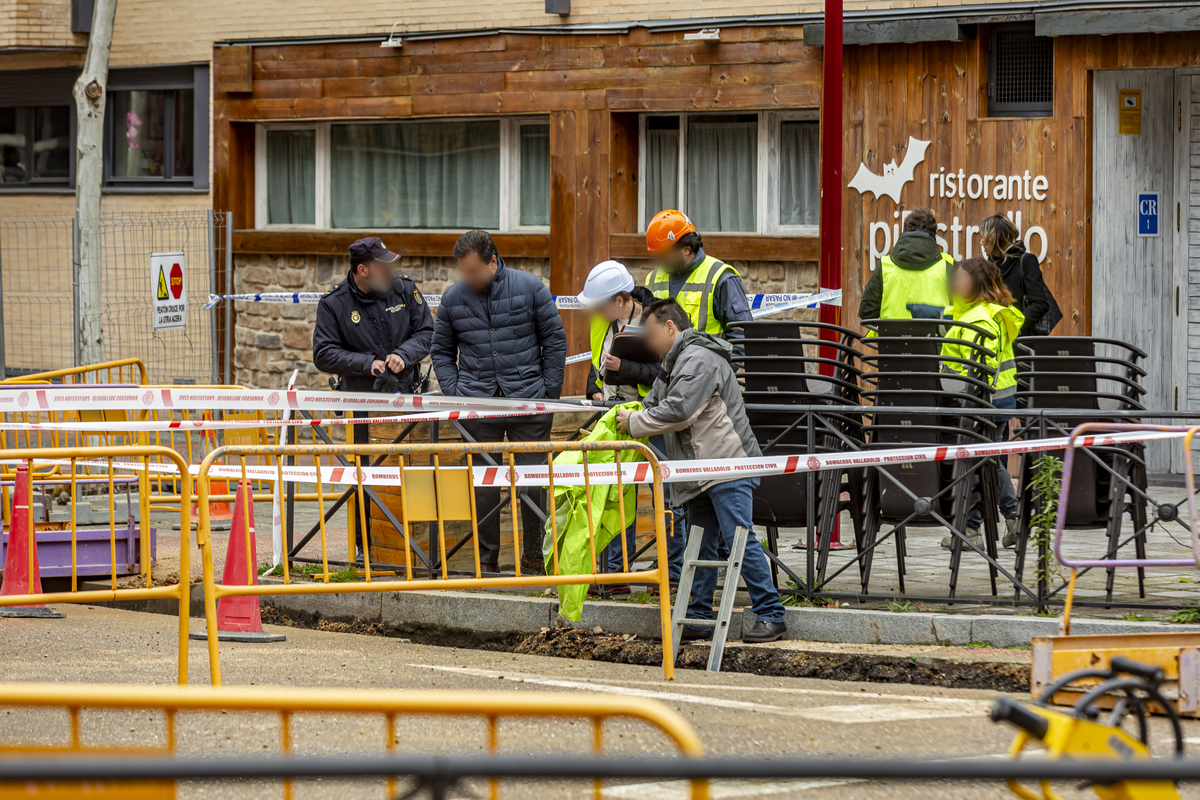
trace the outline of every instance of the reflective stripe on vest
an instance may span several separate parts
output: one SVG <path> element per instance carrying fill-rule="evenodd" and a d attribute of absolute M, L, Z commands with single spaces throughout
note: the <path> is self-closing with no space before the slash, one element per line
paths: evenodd
<path fill-rule="evenodd" d="M 713 334 L 721 334 L 725 329 L 715 315 L 713 305 L 713 293 L 718 280 L 728 270 L 740 275 L 733 267 L 707 254 L 688 277 L 675 296 L 696 329 Z M 646 281 L 646 286 L 657 299 L 665 299 L 670 297 L 670 274 L 660 267 L 650 273 Z"/>
<path fill-rule="evenodd" d="M 880 262 L 882 289 L 880 317 L 884 319 L 942 318 L 946 307 L 950 305 L 946 267 L 946 263 L 953 264 L 953 257 L 943 253 L 941 259 L 923 270 L 908 270 L 897 266 L 890 256 L 884 256 Z"/>

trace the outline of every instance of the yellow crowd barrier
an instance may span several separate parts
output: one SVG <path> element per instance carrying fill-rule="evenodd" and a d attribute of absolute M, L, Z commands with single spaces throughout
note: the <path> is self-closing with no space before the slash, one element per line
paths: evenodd
<path fill-rule="evenodd" d="M 197 536 L 202 553 L 205 604 L 211 680 L 214 686 L 221 683 L 217 630 L 216 602 L 222 597 L 512 588 L 606 583 L 611 584 L 643 583 L 658 584 L 663 650 L 664 678 L 673 678 L 671 617 L 661 465 L 651 449 L 638 442 L 561 442 L 531 443 L 446 443 L 314 445 L 223 447 L 209 453 L 199 468 L 198 495 L 200 518 Z M 400 514 L 405 560 L 401 574 L 373 575 L 368 547 L 365 553 L 363 581 L 329 583 L 324 495 L 321 484 L 317 484 L 323 583 L 291 582 L 290 568 L 285 568 L 283 584 L 254 584 L 256 566 L 247 559 L 246 585 L 218 585 L 216 579 L 208 506 L 208 471 L 220 459 L 238 460 L 242 468 L 242 480 L 246 480 L 246 457 L 273 456 L 278 466 L 286 456 L 311 457 L 318 470 L 338 456 L 353 456 L 358 508 L 365 508 L 362 474 L 363 460 L 378 456 L 396 457 L 400 476 Z M 549 496 L 554 497 L 553 458 L 557 453 L 581 451 L 587 514 L 590 570 L 583 574 L 560 574 L 559 547 L 552 548 L 552 560 L 547 575 L 523 575 L 521 571 L 518 500 L 515 492 L 510 492 L 510 507 L 514 536 L 516 576 L 486 577 L 480 570 L 478 516 L 472 482 L 473 458 L 482 454 L 501 454 L 500 464 L 515 476 L 515 453 L 544 453 L 550 469 Z M 592 510 L 587 453 L 609 451 L 619 466 L 622 452 L 638 455 L 649 464 L 653 478 L 652 491 L 657 562 L 654 569 L 632 573 L 624 535 L 619 536 L 623 555 L 621 571 L 599 573 L 595 529 L 601 509 Z M 438 553 L 447 553 L 445 522 L 470 520 L 474 557 L 474 577 L 449 577 L 446 557 L 441 559 L 441 575 L 432 579 L 416 579 L 413 569 L 412 522 L 435 522 Z M 618 518 L 625 520 L 625 495 L 618 470 Z M 549 535 L 558 542 L 557 516 L 551 509 Z M 464 457 L 467 467 L 442 465 L 443 458 Z M 250 552 L 250 519 L 244 520 L 246 552 Z M 367 537 L 365 514 L 357 515 L 364 541 Z M 432 460 L 432 468 L 414 463 L 418 458 Z M 351 530 L 348 543 L 352 553 L 354 534 Z M 282 466 L 277 477 L 282 485 Z"/>
<path fill-rule="evenodd" d="M 21 745 L 0 741 L 0 758 L 115 753 L 170 756 L 176 753 L 181 737 L 178 718 L 180 712 L 257 712 L 278 714 L 281 751 L 291 753 L 295 747 L 293 717 L 298 714 L 346 714 L 382 716 L 385 722 L 385 748 L 390 755 L 396 753 L 396 719 L 401 716 L 478 717 L 486 722 L 487 750 L 493 754 L 498 751 L 500 719 L 558 718 L 590 721 L 594 753 L 601 754 L 604 745 L 603 722 L 610 720 L 641 721 L 654 727 L 671 740 L 683 757 L 701 758 L 704 750 L 694 730 L 679 714 L 657 701 L 621 696 L 535 692 L 495 692 L 310 689 L 263 687 L 192 687 L 0 683 L 0 705 L 9 708 L 65 708 L 69 721 L 68 740 L 62 744 Z M 85 709 L 149 710 L 162 712 L 165 723 L 165 745 L 130 748 L 86 744 L 81 737 L 81 712 Z M 119 788 L 118 796 L 157 800 L 176 797 L 174 782 L 162 781 L 137 786 L 103 787 L 93 784 L 87 789 L 91 794 Z M 33 788 L 39 797 L 74 797 L 84 794 L 82 785 L 72 794 L 66 786 L 43 787 L 23 785 L 9 788 L 0 783 L 0 800 L 29 796 Z M 707 800 L 707 780 L 693 780 L 690 793 L 693 800 Z M 498 780 L 490 780 L 488 796 L 494 800 L 499 796 Z M 387 781 L 387 798 L 396 796 L 395 779 Z M 292 798 L 292 782 L 284 780 L 284 797 Z M 601 798 L 601 781 L 595 780 L 595 798 Z"/>
<path fill-rule="evenodd" d="M 82 604 L 113 601 L 167 598 L 177 600 L 179 609 L 179 646 L 178 679 L 180 684 L 187 684 L 187 651 L 189 618 L 190 530 L 188 515 L 190 504 L 190 482 L 182 482 L 184 503 L 180 507 L 181 519 L 178 579 L 175 583 L 155 586 L 150 553 L 150 517 L 148 508 L 147 473 L 144 467 L 154 458 L 172 463 L 186 476 L 189 466 L 178 453 L 167 448 L 151 446 L 114 447 L 73 447 L 12 449 L 3 451 L 3 458 L 26 462 L 32 476 L 36 459 L 66 460 L 60 481 L 70 486 L 72 497 L 76 496 L 77 480 L 92 477 L 79 470 L 77 461 L 105 460 L 109 506 L 109 549 L 111 572 L 108 589 L 79 589 L 77 525 L 74 502 L 70 519 L 71 591 L 0 596 L 0 607 L 66 603 Z M 144 468 L 138 472 L 140 515 L 140 563 L 143 588 L 118 588 L 116 548 L 115 477 L 123 474 L 118 465 L 121 460 L 139 462 Z M 31 534 L 37 530 L 30 511 Z"/>

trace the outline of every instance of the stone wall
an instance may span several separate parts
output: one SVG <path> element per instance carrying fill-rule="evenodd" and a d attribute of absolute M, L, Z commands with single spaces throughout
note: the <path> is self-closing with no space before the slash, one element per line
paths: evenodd
<path fill-rule="evenodd" d="M 284 388 L 293 370 L 298 369 L 297 387 L 310 389 L 328 389 L 327 377 L 312 365 L 312 335 L 317 305 L 313 304 L 281 305 L 238 301 L 234 337 L 235 383 L 256 388 Z M 245 254 L 236 256 L 235 281 L 236 293 L 286 292 L 327 290 L 346 277 L 348 262 L 337 256 L 276 256 Z M 732 262 L 741 274 L 748 293 L 816 292 L 818 271 L 816 263 Z M 452 258 L 405 258 L 400 261 L 400 270 L 414 279 L 424 294 L 440 294 L 457 279 Z M 536 274 L 549 286 L 549 261 L 542 259 L 507 259 L 508 266 Z M 643 283 L 651 265 L 649 261 L 632 261 L 627 264 L 638 283 Z M 814 311 L 792 312 L 791 317 L 811 317 Z"/>

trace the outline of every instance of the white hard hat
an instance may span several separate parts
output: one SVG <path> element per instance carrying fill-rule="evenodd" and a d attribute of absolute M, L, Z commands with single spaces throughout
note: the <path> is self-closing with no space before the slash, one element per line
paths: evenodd
<path fill-rule="evenodd" d="M 584 289 L 576 298 L 586 307 L 595 307 L 619 293 L 631 291 L 635 286 L 634 279 L 624 265 L 616 261 L 608 260 L 593 267 L 586 279 Z"/>

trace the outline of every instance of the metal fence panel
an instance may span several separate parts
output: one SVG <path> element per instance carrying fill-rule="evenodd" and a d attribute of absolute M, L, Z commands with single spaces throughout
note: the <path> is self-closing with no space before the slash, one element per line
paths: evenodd
<path fill-rule="evenodd" d="M 79 238 L 98 233 L 101 241 L 100 310 L 105 359 L 139 358 L 148 366 L 151 382 L 168 384 L 219 383 L 218 334 L 214 327 L 215 312 L 202 309 L 210 292 L 217 286 L 219 272 L 224 272 L 226 242 L 225 215 L 200 211 L 108 215 L 97 221 L 37 218 L 0 220 L 0 294 L 3 306 L 0 364 L 7 375 L 79 366 L 79 294 L 89 289 L 79 269 Z M 150 254 L 182 251 L 188 303 L 187 320 L 184 329 L 152 331 L 154 292 L 151 273 Z"/>

